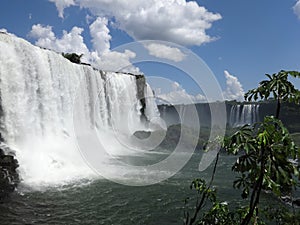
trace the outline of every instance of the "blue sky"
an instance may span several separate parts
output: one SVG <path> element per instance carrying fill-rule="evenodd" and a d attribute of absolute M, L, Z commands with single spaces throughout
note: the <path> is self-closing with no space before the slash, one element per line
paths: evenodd
<path fill-rule="evenodd" d="M 282 69 L 289 70 L 300 70 L 300 1 L 292 0 L 254 0 L 250 1 L 232 0 L 205 0 L 197 1 L 173 0 L 118 0 L 112 1 L 92 0 L 2 0 L 0 11 L 0 27 L 35 44 L 59 51 L 75 51 L 86 54 L 86 60 L 92 61 L 96 67 L 114 71 L 114 61 L 118 64 L 127 63 L 135 59 L 135 52 L 130 51 L 118 53 L 110 50 L 128 42 L 154 39 L 173 42 L 191 50 L 203 59 L 219 81 L 226 99 L 241 98 L 242 92 L 255 87 L 266 73 L 275 73 Z M 166 98 L 180 99 L 182 102 L 186 96 L 201 101 L 196 97 L 199 93 L 203 94 L 194 81 L 179 70 L 166 65 L 154 63 L 141 63 L 136 65 L 144 73 L 149 76 L 160 76 L 172 80 L 170 89 L 160 95 Z M 180 61 L 180 53 L 173 48 L 164 48 L 158 45 L 146 48 L 157 54 L 161 54 L 165 57 L 172 56 L 171 60 Z M 300 82 L 297 80 L 297 87 L 300 88 Z"/>

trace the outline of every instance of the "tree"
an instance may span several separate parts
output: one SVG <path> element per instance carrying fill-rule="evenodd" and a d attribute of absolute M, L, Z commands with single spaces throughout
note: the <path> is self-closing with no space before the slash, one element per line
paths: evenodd
<path fill-rule="evenodd" d="M 194 179 L 194 180 L 190 186 L 190 189 L 195 189 L 197 192 L 197 198 L 195 208 L 195 212 L 191 216 L 189 212 L 185 212 L 184 214 L 185 218 L 184 224 L 187 225 L 191 225 L 197 222 L 199 225 L 201 221 L 197 221 L 197 219 L 198 215 L 203 208 L 206 204 L 206 203 L 209 199 L 214 205 L 218 204 L 216 197 L 216 190 L 215 190 L 211 187 L 214 179 L 217 167 L 219 157 L 219 153 L 218 152 L 215 162 L 212 174 L 211 179 L 208 185 L 207 185 L 205 180 L 201 179 Z M 187 203 L 188 199 L 187 200 L 186 198 L 185 203 Z M 223 214 L 222 217 L 224 216 Z"/>
<path fill-rule="evenodd" d="M 248 225 L 252 220 L 254 224 L 258 224 L 259 218 L 259 202 L 262 190 L 266 190 L 278 196 L 285 194 L 298 184 L 299 176 L 299 164 L 294 163 L 290 160 L 300 158 L 299 152 L 288 131 L 279 119 L 281 101 L 287 101 L 299 103 L 300 99 L 300 93 L 288 79 L 289 75 L 293 77 L 300 77 L 300 73 L 296 71 L 282 71 L 272 75 L 265 74 L 270 79 L 260 82 L 259 87 L 248 91 L 245 95 L 245 99 L 249 101 L 261 99 L 268 100 L 272 95 L 277 101 L 276 113 L 275 116 L 266 116 L 262 122 L 251 125 L 246 125 L 241 128 L 232 135 L 221 140 L 222 146 L 229 154 L 239 155 L 231 170 L 241 174 L 233 184 L 235 188 L 242 189 L 242 198 L 246 198 L 250 197 L 249 206 L 233 212 L 230 212 L 227 206 L 221 205 L 216 201 L 215 192 L 210 188 L 211 184 L 207 187 L 205 183 L 201 180 L 194 180 L 192 185 L 196 190 L 213 203 L 213 206 L 198 220 L 199 224 L 227 224 L 221 221 L 224 217 L 229 218 L 232 224 Z M 293 215 L 291 221 L 289 217 L 289 223 L 294 224 L 299 224 Z M 197 207 L 193 218 L 197 218 L 199 211 Z M 214 221 L 214 214 L 221 219 Z M 194 224 L 196 220 L 190 220 L 189 224 Z M 214 178 L 215 169 L 213 175 Z"/>
<path fill-rule="evenodd" d="M 296 71 L 286 71 L 282 70 L 279 72 L 271 75 L 267 74 L 268 80 L 264 80 L 260 82 L 258 87 L 254 89 L 248 91 L 245 95 L 245 100 L 251 101 L 252 99 L 256 101 L 259 98 L 266 100 L 272 95 L 276 99 L 277 103 L 275 118 L 279 118 L 281 103 L 283 101 L 288 101 L 292 102 L 299 103 L 300 99 L 300 91 L 294 87 L 294 86 L 288 79 L 289 75 L 293 77 L 300 77 L 300 72 Z"/>
<path fill-rule="evenodd" d="M 247 225 L 252 221 L 256 223 L 261 220 L 259 217 L 259 203 L 261 194 L 263 190 L 268 191 L 279 197 L 284 193 L 297 185 L 297 179 L 299 176 L 299 166 L 293 163 L 291 159 L 299 158 L 299 152 L 287 129 L 284 126 L 281 121 L 272 116 L 267 116 L 262 122 L 251 125 L 245 125 L 233 134 L 222 140 L 222 148 L 229 154 L 238 155 L 236 162 L 232 165 L 232 170 L 240 175 L 233 183 L 234 188 L 242 189 L 241 195 L 244 200 L 250 197 L 248 206 L 240 208 L 230 211 L 228 206 L 223 204 L 217 200 L 216 191 L 212 186 L 213 179 L 215 175 L 218 160 L 217 156 L 211 180 L 208 186 L 203 179 L 196 179 L 192 182 L 191 187 L 196 190 L 198 195 L 194 214 L 191 217 L 189 213 L 185 213 L 185 224 L 216 224 L 220 225 L 231 224 L 238 224 Z M 199 219 L 200 211 L 207 204 L 207 200 L 211 203 L 211 206 Z M 216 139 L 217 143 L 221 140 Z"/>
<path fill-rule="evenodd" d="M 249 224 L 255 213 L 257 215 L 260 196 L 262 190 L 268 190 L 278 196 L 281 196 L 282 192 L 297 185 L 297 178 L 299 175 L 299 167 L 291 162 L 291 159 L 299 158 L 299 152 L 288 131 L 283 125 L 281 121 L 271 116 L 272 117 L 265 117 L 263 122 L 251 126 L 247 124 L 231 136 L 225 139 L 223 145 L 227 152 L 234 155 L 241 154 L 233 166 L 232 170 L 241 174 L 241 175 L 234 183 L 234 188 L 243 188 L 242 197 L 247 198 L 250 194 L 250 189 L 252 189 L 249 206 L 249 210 L 241 224 L 244 225 Z"/>

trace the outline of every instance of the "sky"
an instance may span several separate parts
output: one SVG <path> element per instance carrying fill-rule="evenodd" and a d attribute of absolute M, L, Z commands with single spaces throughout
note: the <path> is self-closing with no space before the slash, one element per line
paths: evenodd
<path fill-rule="evenodd" d="M 75 52 L 79 54 L 85 54 L 83 60 L 100 69 L 112 71 L 125 67 L 128 72 L 145 74 L 158 97 L 174 104 L 179 103 L 184 103 L 189 99 L 198 102 L 205 101 L 208 97 L 204 89 L 209 89 L 210 83 L 203 79 L 199 82 L 180 68 L 181 62 L 190 60 L 189 54 L 194 53 L 203 60 L 200 64 L 199 71 L 209 68 L 211 73 L 204 76 L 215 76 L 225 99 L 233 99 L 242 100 L 244 92 L 257 86 L 266 73 L 272 74 L 284 70 L 300 70 L 300 1 L 294 0 L 201 0 L 192 1 L 180 0 L 53 0 L 2 0 L 0 10 L 0 29 L 5 30 L 29 41 L 33 44 L 60 52 Z M 139 48 L 131 48 L 129 43 L 138 41 L 152 62 L 139 62 Z M 297 87 L 300 88 L 300 81 L 295 81 Z M 150 42 L 142 42 L 145 40 L 157 40 Z M 204 84 L 209 88 L 203 88 Z"/>

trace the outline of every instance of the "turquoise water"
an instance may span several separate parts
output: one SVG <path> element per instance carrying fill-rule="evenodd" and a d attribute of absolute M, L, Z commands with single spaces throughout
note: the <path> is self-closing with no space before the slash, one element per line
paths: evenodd
<path fill-rule="evenodd" d="M 198 165 L 200 161 L 200 155 L 195 154 L 187 165 L 177 174 L 173 177 L 159 184 L 143 187 L 131 187 L 118 184 L 105 180 L 98 180 L 88 183 L 77 183 L 69 186 L 52 188 L 48 188 L 42 191 L 35 191 L 31 190 L 27 187 L 20 187 L 18 192 L 14 193 L 11 197 L 5 204 L 0 204 L 0 224 L 123 224 L 183 224 L 184 203 L 184 199 L 189 196 L 196 198 L 194 192 L 190 190 L 189 186 L 193 178 L 209 178 L 212 169 L 211 167 L 206 171 L 201 173 L 197 171 Z M 234 160 L 234 156 L 221 155 L 214 184 L 217 188 L 221 198 L 226 199 L 229 203 L 236 204 L 234 199 L 240 199 L 240 192 L 232 188 L 232 182 L 235 176 L 231 171 L 231 166 Z"/>

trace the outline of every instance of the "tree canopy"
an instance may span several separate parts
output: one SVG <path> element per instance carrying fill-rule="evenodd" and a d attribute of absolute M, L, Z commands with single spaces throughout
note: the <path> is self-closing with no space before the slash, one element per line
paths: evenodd
<path fill-rule="evenodd" d="M 272 95 L 277 101 L 277 105 L 275 117 L 279 118 L 280 109 L 280 105 L 282 101 L 286 101 L 298 103 L 300 102 L 300 92 L 289 80 L 289 75 L 293 77 L 300 77 L 300 72 L 296 71 L 288 71 L 282 70 L 279 72 L 271 75 L 267 74 L 266 75 L 268 79 L 260 82 L 258 87 L 250 90 L 245 94 L 245 100 L 250 101 L 252 100 L 257 101 L 259 98 L 265 100 L 269 99 Z"/>

